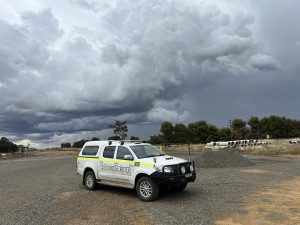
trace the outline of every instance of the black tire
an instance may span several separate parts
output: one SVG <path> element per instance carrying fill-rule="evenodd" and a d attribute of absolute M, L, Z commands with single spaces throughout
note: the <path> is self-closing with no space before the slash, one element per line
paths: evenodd
<path fill-rule="evenodd" d="M 181 192 L 187 187 L 187 183 L 183 183 L 185 184 L 181 184 L 174 188 L 174 191 L 177 192 Z"/>
<path fill-rule="evenodd" d="M 89 171 L 85 174 L 84 181 L 85 187 L 89 190 L 95 190 L 97 186 L 97 183 L 95 175 L 93 171 Z"/>
<path fill-rule="evenodd" d="M 157 199 L 159 193 L 159 189 L 158 185 L 154 182 L 148 177 L 144 176 L 139 179 L 136 184 L 136 192 L 139 198 L 143 201 L 149 202 Z"/>

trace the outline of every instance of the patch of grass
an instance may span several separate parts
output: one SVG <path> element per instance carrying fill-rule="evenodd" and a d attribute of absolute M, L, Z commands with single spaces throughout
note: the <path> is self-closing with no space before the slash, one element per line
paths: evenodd
<path fill-rule="evenodd" d="M 295 155 L 300 155 L 300 147 L 296 147 L 289 150 L 289 152 L 290 154 Z"/>

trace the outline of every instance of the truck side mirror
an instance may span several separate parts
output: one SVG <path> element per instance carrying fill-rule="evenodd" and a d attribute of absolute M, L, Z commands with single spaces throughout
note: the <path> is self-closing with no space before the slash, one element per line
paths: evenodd
<path fill-rule="evenodd" d="M 125 155 L 124 158 L 124 160 L 133 160 L 133 156 L 131 155 Z"/>

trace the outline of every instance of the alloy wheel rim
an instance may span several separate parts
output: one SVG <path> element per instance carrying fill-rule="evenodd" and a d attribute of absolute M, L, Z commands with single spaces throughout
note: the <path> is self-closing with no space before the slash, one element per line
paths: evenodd
<path fill-rule="evenodd" d="M 140 192 L 143 197 L 148 198 L 151 196 L 152 192 L 152 188 L 151 184 L 147 181 L 142 181 L 139 188 Z"/>
<path fill-rule="evenodd" d="M 93 185 L 93 181 L 94 183 L 93 179 L 94 178 L 90 175 L 89 174 L 86 178 L 86 184 L 90 189 Z"/>

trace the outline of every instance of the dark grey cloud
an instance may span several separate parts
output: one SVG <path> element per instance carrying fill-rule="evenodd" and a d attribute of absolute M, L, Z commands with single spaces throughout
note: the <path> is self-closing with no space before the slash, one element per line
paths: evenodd
<path fill-rule="evenodd" d="M 279 72 L 273 73 L 265 73 L 254 75 L 247 75 L 240 77 L 224 76 L 208 88 L 200 89 L 194 89 L 185 95 L 180 108 L 189 108 L 191 115 L 188 121 L 201 120 L 206 120 L 219 126 L 227 126 L 230 119 L 237 118 L 248 119 L 252 116 L 264 117 L 270 115 L 278 115 L 285 116 L 296 119 L 299 119 L 300 106 L 297 103 L 300 93 L 298 88 L 300 84 L 299 74 L 286 71 L 283 73 Z"/>
<path fill-rule="evenodd" d="M 132 1 L 118 1 L 104 2 L 88 0 L 71 0 L 72 6 L 76 8 L 74 16 L 81 17 L 77 10 L 83 10 L 86 15 L 90 12 L 97 22 L 95 27 L 81 27 L 64 23 L 63 17 L 50 5 L 43 10 L 21 12 L 18 21 L 14 23 L 4 19 L 0 20 L 0 112 L 0 132 L 47 143 L 71 140 L 86 135 L 108 135 L 107 125 L 116 119 L 126 119 L 135 130 L 147 129 L 145 123 L 153 133 L 159 122 L 165 120 L 185 122 L 206 115 L 199 107 L 215 109 L 209 101 L 219 102 L 210 92 L 222 94 L 225 101 L 227 87 L 234 88 L 235 79 L 239 84 L 257 81 L 267 73 L 268 82 L 272 82 L 272 76 L 286 70 L 287 66 L 283 64 L 279 53 L 269 46 L 268 38 L 258 31 L 258 23 L 264 23 L 256 8 L 251 9 L 236 2 L 227 3 L 220 1 L 150 1 L 146 0 Z M 248 95 L 240 95 L 241 101 L 251 94 L 249 89 Z M 295 47 L 300 38 L 293 42 Z M 149 134 L 148 130 L 140 135 Z"/>

